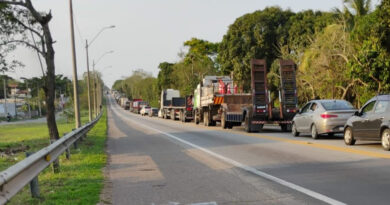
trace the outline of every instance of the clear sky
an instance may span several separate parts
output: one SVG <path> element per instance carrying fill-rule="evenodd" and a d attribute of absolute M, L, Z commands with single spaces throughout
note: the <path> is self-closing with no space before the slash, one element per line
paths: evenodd
<path fill-rule="evenodd" d="M 342 8 L 342 0 L 109 0 L 73 0 L 76 25 L 77 62 L 79 76 L 86 71 L 85 39 L 91 40 L 103 27 L 115 24 L 116 28 L 104 31 L 90 47 L 90 53 L 91 65 L 93 59 L 97 59 L 105 52 L 112 50 L 115 52 L 107 55 L 97 64 L 96 68 L 103 73 L 103 79 L 108 86 L 112 85 L 115 80 L 131 75 L 133 69 L 143 69 L 156 76 L 158 72 L 158 64 L 163 61 L 174 62 L 178 60 L 177 55 L 182 48 L 183 42 L 195 37 L 214 42 L 220 42 L 229 25 L 233 23 L 236 18 L 248 13 L 271 6 L 278 6 L 284 9 L 290 9 L 295 12 L 309 9 L 325 11 L 330 11 L 333 7 Z M 69 0 L 34 0 L 35 7 L 39 10 L 45 11 L 52 10 L 53 19 L 50 25 L 53 37 L 56 41 L 55 45 L 56 57 L 56 73 L 71 77 L 72 73 L 70 38 Z M 7 73 L 15 78 L 40 76 L 41 72 L 36 54 L 31 50 L 19 49 L 13 54 L 27 66 L 12 73 Z M 373 0 L 374 5 L 378 4 L 379 0 Z"/>

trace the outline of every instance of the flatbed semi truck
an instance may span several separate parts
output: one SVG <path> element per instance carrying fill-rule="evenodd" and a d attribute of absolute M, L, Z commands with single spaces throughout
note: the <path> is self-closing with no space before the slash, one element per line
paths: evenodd
<path fill-rule="evenodd" d="M 298 104 L 296 82 L 296 66 L 294 62 L 290 60 L 280 60 L 279 63 L 280 89 L 278 93 L 279 97 L 279 106 L 275 107 L 275 102 L 272 101 L 271 97 L 271 93 L 268 88 L 267 77 L 267 65 L 265 60 L 257 59 L 253 59 L 251 62 L 251 77 L 252 99 L 252 105 L 248 106 L 244 111 L 245 120 L 244 121 L 246 132 L 257 132 L 262 129 L 263 125 L 268 124 L 277 124 L 281 126 L 282 131 L 286 131 L 291 130 L 292 124 L 292 120 L 298 109 Z"/>

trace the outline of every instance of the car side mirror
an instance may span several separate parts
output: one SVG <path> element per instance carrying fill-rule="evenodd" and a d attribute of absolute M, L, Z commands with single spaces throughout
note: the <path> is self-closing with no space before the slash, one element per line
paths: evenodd
<path fill-rule="evenodd" d="M 299 109 L 298 112 L 298 114 L 301 114 L 302 113 L 302 109 Z"/>
<path fill-rule="evenodd" d="M 356 116 L 360 116 L 360 112 L 358 111 L 357 111 L 353 114 Z"/>

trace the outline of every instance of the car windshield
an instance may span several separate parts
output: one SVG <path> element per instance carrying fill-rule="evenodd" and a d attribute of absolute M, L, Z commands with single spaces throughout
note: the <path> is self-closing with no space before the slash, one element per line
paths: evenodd
<path fill-rule="evenodd" d="M 324 110 L 348 110 L 355 109 L 352 105 L 352 104 L 346 101 L 343 101 L 340 100 L 336 101 L 325 101 L 321 102 L 322 106 L 326 109 Z"/>

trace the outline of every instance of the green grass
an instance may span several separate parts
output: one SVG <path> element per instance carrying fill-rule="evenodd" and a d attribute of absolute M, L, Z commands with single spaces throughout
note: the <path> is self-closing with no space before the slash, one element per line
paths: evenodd
<path fill-rule="evenodd" d="M 54 174 L 51 167 L 46 168 L 39 176 L 39 182 L 41 197 L 40 199 L 31 198 L 28 185 L 19 193 L 13 197 L 9 204 L 95 204 L 99 202 L 99 195 L 103 185 L 103 175 L 102 170 L 106 163 L 106 155 L 104 149 L 107 133 L 107 127 L 106 110 L 97 124 L 88 134 L 87 138 L 79 145 L 78 149 L 71 149 L 71 159 L 67 160 L 63 154 L 60 158 L 61 173 Z M 0 135 L 1 142 L 1 146 L 5 145 L 13 146 L 18 145 L 18 141 L 31 146 L 30 150 L 38 150 L 48 144 L 47 130 L 46 125 L 38 124 L 31 124 L 17 130 L 18 125 L 4 133 L 2 127 L 0 128 L 2 131 Z M 57 123 L 61 133 L 70 131 L 73 126 L 73 122 L 70 124 L 64 120 Z M 0 165 L 2 168 L 7 167 L 15 162 L 1 158 Z M 14 156 L 22 158 L 25 153 Z M 12 134 L 14 138 L 9 139 Z M 17 158 L 15 161 L 21 160 Z"/>
<path fill-rule="evenodd" d="M 49 145 L 50 143 L 48 131 L 46 123 L 31 123 L 29 124 L 25 124 L 3 125 L 0 126 L 0 152 L 5 152 L 13 150 L 20 150 L 15 153 L 8 153 L 5 155 L 0 157 L 0 170 L 3 170 L 14 164 L 19 161 L 25 158 L 25 152 L 35 152 Z M 63 136 L 65 132 L 66 134 L 74 129 L 75 125 L 74 121 L 68 122 L 64 117 L 60 117 L 57 121 L 57 125 L 59 132 L 60 136 Z M 84 125 L 88 120 L 88 112 L 87 115 L 83 114 L 81 120 Z M 24 151 L 20 151 L 21 148 Z"/>

